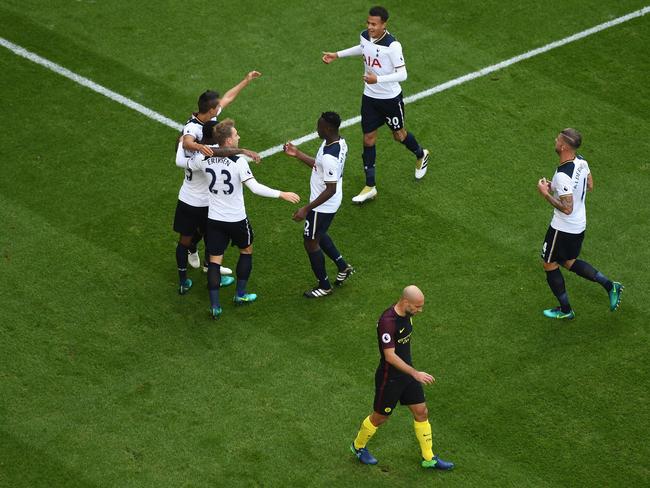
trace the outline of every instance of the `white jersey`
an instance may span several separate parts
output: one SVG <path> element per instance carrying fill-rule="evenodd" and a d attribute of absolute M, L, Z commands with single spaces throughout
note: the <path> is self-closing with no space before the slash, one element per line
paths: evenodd
<path fill-rule="evenodd" d="M 314 201 L 326 188 L 326 183 L 331 182 L 336 182 L 336 193 L 328 200 L 312 210 L 317 212 L 328 213 L 335 213 L 341 205 L 342 199 L 343 176 L 345 161 L 347 153 L 347 145 L 345 140 L 342 138 L 328 145 L 323 141 L 318 151 L 315 161 L 311 176 L 310 183 L 311 192 L 310 197 L 310 202 Z"/>
<path fill-rule="evenodd" d="M 183 168 L 185 172 L 183 183 L 179 191 L 178 199 L 187 204 L 196 207 L 206 207 L 209 205 L 208 188 L 209 179 L 203 171 L 193 171 L 189 166 L 189 162 L 191 158 L 185 156 L 186 152 L 182 147 L 182 142 L 179 141 L 176 154 L 176 165 Z"/>
<path fill-rule="evenodd" d="M 189 135 L 193 136 L 195 141 L 199 143 L 203 140 L 203 130 L 204 122 L 200 121 L 196 116 L 198 114 L 193 114 L 188 120 L 184 126 L 182 132 L 182 136 Z M 188 159 L 193 156 L 192 152 L 185 150 L 185 155 Z M 209 120 L 214 121 L 218 121 L 216 116 Z M 219 106 L 217 116 L 221 113 L 221 108 Z"/>
<path fill-rule="evenodd" d="M 578 155 L 573 161 L 567 162 L 559 166 L 554 175 L 551 184 L 551 191 L 559 197 L 571 194 L 573 195 L 573 211 L 569 216 L 554 208 L 554 214 L 551 223 L 551 227 L 562 232 L 574 234 L 580 234 L 586 229 L 586 213 L 585 202 L 587 190 L 587 178 L 590 173 L 590 169 L 586 160 Z"/>
<path fill-rule="evenodd" d="M 372 72 L 378 76 L 391 74 L 395 72 L 397 68 L 405 66 L 401 45 L 387 30 L 381 38 L 372 40 L 367 30 L 361 33 L 360 40 L 365 67 L 366 72 Z M 399 82 L 378 82 L 380 83 L 370 84 L 365 83 L 364 94 L 367 96 L 378 99 L 389 99 L 397 97 L 402 91 L 401 87 Z"/>
<path fill-rule="evenodd" d="M 199 153 L 190 159 L 188 165 L 191 170 L 204 172 L 208 179 L 209 219 L 225 222 L 236 222 L 246 219 L 246 214 L 243 192 L 243 182 L 254 178 L 247 161 L 242 157 L 211 157 L 204 159 L 203 155 Z"/>

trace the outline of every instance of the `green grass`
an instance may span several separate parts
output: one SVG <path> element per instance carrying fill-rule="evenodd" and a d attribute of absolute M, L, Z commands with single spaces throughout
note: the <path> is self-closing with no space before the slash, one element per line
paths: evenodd
<path fill-rule="evenodd" d="M 408 125 L 435 156 L 425 181 L 413 182 L 411 156 L 383 130 L 378 141 L 379 197 L 367 206 L 353 208 L 348 199 L 362 186 L 360 128 L 343 130 L 349 144 L 344 203 L 332 227 L 332 237 L 359 272 L 329 299 L 308 303 L 300 294 L 313 280 L 290 204 L 247 195 L 247 208 L 257 236 L 251 290 L 260 294 L 259 303 L 238 309 L 227 303 L 221 322 L 209 322 L 203 275 L 192 272 L 197 285 L 188 296 L 177 296 L 172 219 L 181 173 L 171 164 L 174 131 L 10 53 L 0 49 L 2 173 L 0 199 L 0 486 L 414 486 L 419 483 L 480 487 L 644 486 L 650 474 L 648 442 L 648 295 L 650 212 L 646 199 L 650 175 L 649 21 L 645 16 L 406 107 Z M 226 112 L 237 120 L 244 145 L 261 150 L 313 130 L 318 113 L 329 108 L 351 118 L 358 114 L 361 66 L 359 60 L 341 60 L 327 67 L 318 60 L 321 50 L 349 47 L 362 27 L 367 5 L 359 2 L 218 4 L 49 2 L 6 0 L 0 3 L 0 35 L 182 123 L 204 88 L 228 89 L 252 68 L 263 73 Z M 642 7 L 643 2 L 434 2 L 388 2 L 392 30 L 403 43 L 409 71 L 404 94 L 413 93 Z M 428 298 L 424 313 L 415 319 L 414 365 L 437 376 L 437 385 L 426 388 L 436 451 L 458 464 L 454 473 L 430 473 L 421 471 L 409 413 L 400 407 L 369 445 L 381 462 L 376 468 L 360 467 L 347 448 L 371 405 L 377 354 L 374 322 L 406 283 L 419 283 Z M 621 311 L 610 314 L 605 293 L 596 285 L 564 273 L 577 318 L 569 323 L 550 322 L 539 312 L 554 303 L 537 256 L 552 211 L 534 189 L 539 176 L 551 177 L 556 161 L 552 138 L 566 125 L 581 129 L 596 188 L 588 198 L 588 230 L 581 257 L 626 286 Z M 308 196 L 308 170 L 278 154 L 254 169 L 259 181 Z M 303 145 L 307 153 L 316 151 L 316 141 Z M 225 263 L 234 266 L 235 254 L 228 252 Z"/>

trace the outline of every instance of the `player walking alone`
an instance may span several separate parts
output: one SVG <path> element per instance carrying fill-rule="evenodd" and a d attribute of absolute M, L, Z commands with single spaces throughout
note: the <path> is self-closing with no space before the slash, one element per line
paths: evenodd
<path fill-rule="evenodd" d="M 380 426 L 388 420 L 398 401 L 409 408 L 414 418 L 414 426 L 415 434 L 421 449 L 422 467 L 443 470 L 449 470 L 455 467 L 453 463 L 441 459 L 432 452 L 432 434 L 422 385 L 428 385 L 435 382 L 435 378 L 426 372 L 416 370 L 412 365 L 410 346 L 412 330 L 412 317 L 422 311 L 424 304 L 424 295 L 416 285 L 410 285 L 404 289 L 398 302 L 387 309 L 381 316 L 377 325 L 377 338 L 379 347 L 380 361 L 375 376 L 375 394 L 373 412 L 365 418 L 357 435 L 351 446 L 351 450 L 363 464 L 377 464 L 377 460 L 367 450 L 366 445 Z"/>
<path fill-rule="evenodd" d="M 610 311 L 615 311 L 620 304 L 623 287 L 621 283 L 613 282 L 586 262 L 578 259 L 584 237 L 586 226 L 586 214 L 585 203 L 587 191 L 592 191 L 594 185 L 592 175 L 586 160 L 575 154 L 582 142 L 582 135 L 576 129 L 568 128 L 560 132 L 555 140 L 555 150 L 559 157 L 560 163 L 551 181 L 541 178 L 537 186 L 539 192 L 554 208 L 553 218 L 547 232 L 541 253 L 549 287 L 560 303 L 559 307 L 543 310 L 544 315 L 550 318 L 561 319 L 573 319 L 575 314 L 569 302 L 565 287 L 565 282 L 559 267 L 560 264 L 570 271 L 588 280 L 599 283 L 608 293 Z"/>

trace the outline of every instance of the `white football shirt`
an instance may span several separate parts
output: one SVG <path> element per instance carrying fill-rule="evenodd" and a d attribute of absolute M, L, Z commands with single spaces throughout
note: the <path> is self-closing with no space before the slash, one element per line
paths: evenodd
<path fill-rule="evenodd" d="M 208 179 L 209 219 L 225 222 L 236 222 L 246 219 L 246 214 L 243 192 L 243 183 L 248 180 L 254 178 L 246 159 L 240 156 L 231 158 L 211 157 L 204 159 L 203 155 L 199 153 L 189 160 L 189 169 L 204 172 Z"/>
<path fill-rule="evenodd" d="M 178 199 L 183 202 L 195 207 L 207 207 L 209 204 L 208 185 L 209 181 L 206 174 L 202 171 L 193 171 L 189 166 L 189 162 L 191 158 L 185 156 L 186 151 L 182 147 L 182 142 L 179 141 L 176 154 L 176 165 L 180 167 L 184 167 L 185 173 L 183 183 L 179 191 Z"/>
<path fill-rule="evenodd" d="M 326 183 L 331 182 L 336 182 L 336 193 L 328 200 L 312 210 L 317 212 L 328 213 L 335 213 L 340 206 L 342 201 L 343 175 L 345 162 L 348 148 L 345 140 L 342 138 L 337 141 L 327 145 L 323 142 L 320 147 L 317 154 L 311 176 L 310 183 L 310 202 L 315 200 L 326 188 Z"/>
<path fill-rule="evenodd" d="M 195 112 L 188 120 L 184 126 L 182 132 L 182 136 L 189 135 L 193 136 L 195 141 L 199 144 L 202 140 L 203 136 L 203 129 L 204 123 L 197 118 Z M 189 158 L 193 156 L 192 152 L 185 150 L 185 156 Z M 221 112 L 222 110 L 220 106 L 218 108 L 217 117 Z M 209 120 L 214 121 L 218 121 L 216 116 Z"/>
<path fill-rule="evenodd" d="M 360 43 L 366 72 L 372 72 L 378 76 L 391 74 L 395 72 L 397 68 L 405 66 L 401 45 L 387 30 L 381 38 L 373 40 L 370 38 L 367 29 L 360 34 Z M 397 97 L 402 91 L 401 87 L 399 82 L 379 82 L 381 83 L 369 84 L 365 83 L 364 94 L 370 97 L 380 99 L 388 99 Z"/>
<path fill-rule="evenodd" d="M 578 155 L 574 160 L 563 164 L 558 167 L 553 177 L 551 184 L 551 190 L 557 197 L 573 194 L 573 211 L 569 216 L 555 208 L 551 223 L 551 227 L 562 232 L 574 234 L 581 234 L 586 228 L 586 211 L 585 202 L 587 190 L 587 178 L 590 173 L 590 169 L 586 160 Z"/>

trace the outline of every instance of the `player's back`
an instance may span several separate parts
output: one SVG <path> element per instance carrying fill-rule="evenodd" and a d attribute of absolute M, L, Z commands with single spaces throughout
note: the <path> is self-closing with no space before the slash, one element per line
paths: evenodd
<path fill-rule="evenodd" d="M 573 161 L 567 162 L 559 166 L 556 171 L 552 180 L 551 188 L 558 196 L 562 196 L 571 194 L 573 198 L 573 210 L 571 214 L 567 215 L 555 208 L 551 225 L 553 228 L 563 232 L 578 234 L 584 231 L 586 227 L 586 209 L 585 205 L 587 190 L 587 181 L 590 170 L 587 161 L 578 155 Z"/>
<path fill-rule="evenodd" d="M 246 212 L 243 193 L 243 183 L 254 177 L 245 158 L 240 157 L 210 157 L 200 161 L 197 165 L 206 173 L 208 180 L 209 204 L 209 219 L 227 222 L 237 222 L 246 219 Z"/>
<path fill-rule="evenodd" d="M 335 213 L 341 205 L 343 193 L 343 178 L 344 170 L 348 149 L 345 139 L 341 138 L 330 144 L 322 143 L 315 158 L 315 165 L 312 173 L 310 182 L 311 190 L 310 201 L 312 201 L 320 195 L 326 188 L 326 183 L 336 182 L 336 193 L 328 200 L 314 209 L 316 211 L 326 213 Z"/>

